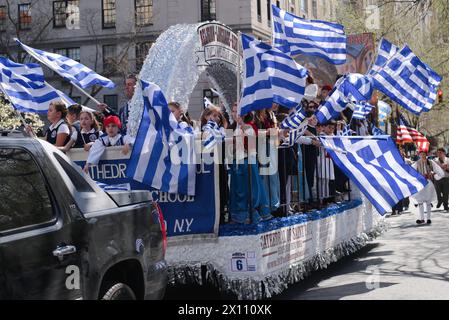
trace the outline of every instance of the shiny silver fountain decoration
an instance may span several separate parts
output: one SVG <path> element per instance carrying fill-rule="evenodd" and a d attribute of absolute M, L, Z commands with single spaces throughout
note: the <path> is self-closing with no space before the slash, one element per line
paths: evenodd
<path fill-rule="evenodd" d="M 201 49 L 200 39 L 197 30 L 203 23 L 197 24 L 181 24 L 173 26 L 159 36 L 155 43 L 151 48 L 140 72 L 139 79 L 157 84 L 162 89 L 167 101 L 177 101 L 188 111 L 190 96 L 194 89 L 202 73 L 205 71 L 212 84 L 222 95 L 223 102 L 226 109 L 230 114 L 230 107 L 236 100 L 236 88 L 237 84 L 236 77 L 237 70 L 231 66 L 221 65 L 198 66 L 198 53 Z M 143 109 L 143 104 L 142 91 L 139 83 L 130 104 L 129 129 L 129 134 L 136 137 Z"/>

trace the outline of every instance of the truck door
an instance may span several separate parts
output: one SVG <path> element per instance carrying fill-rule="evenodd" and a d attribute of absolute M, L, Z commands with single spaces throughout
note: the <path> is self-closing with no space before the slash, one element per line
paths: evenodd
<path fill-rule="evenodd" d="M 70 229 L 70 221 L 66 213 L 61 210 L 38 164 L 30 153 L 26 149 L 0 147 L 0 259 L 1 263 L 0 280 L 4 282 L 0 291 L 0 296 L 9 299 L 71 299 L 80 297 L 81 293 L 80 287 L 79 256 L 77 249 L 73 244 Z"/>

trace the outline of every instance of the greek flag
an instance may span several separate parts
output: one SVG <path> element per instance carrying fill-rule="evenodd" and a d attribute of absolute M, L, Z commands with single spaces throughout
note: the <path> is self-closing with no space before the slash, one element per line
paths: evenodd
<path fill-rule="evenodd" d="M 306 113 L 304 109 L 300 108 L 299 110 L 294 113 L 290 114 L 287 118 L 283 120 L 280 126 L 281 129 L 291 129 L 293 130 L 298 129 L 306 118 Z"/>
<path fill-rule="evenodd" d="M 353 137 L 330 136 L 326 137 L 319 137 L 324 146 L 328 151 L 335 163 L 358 187 L 361 191 L 370 201 L 380 214 L 384 215 L 387 211 L 391 211 L 392 207 L 401 200 L 418 192 L 427 185 L 427 180 L 420 174 L 410 166 L 405 163 L 400 154 L 393 141 L 389 136 Z"/>
<path fill-rule="evenodd" d="M 344 126 L 342 131 L 340 135 L 343 136 L 351 136 L 356 132 L 350 128 L 350 124 L 348 124 Z"/>
<path fill-rule="evenodd" d="M 21 112 L 46 113 L 51 102 L 62 101 L 68 106 L 76 103 L 63 93 L 57 90 L 45 82 L 42 68 L 36 64 L 22 64 L 16 63 L 4 57 L 0 57 L 0 87 L 15 109 Z"/>
<path fill-rule="evenodd" d="M 51 53 L 30 47 L 24 44 L 17 39 L 15 39 L 22 48 L 37 60 L 45 65 L 69 81 L 84 89 L 96 85 L 108 88 L 114 88 L 115 84 L 110 80 L 96 73 L 82 64 L 76 61 L 61 55 L 55 53 Z"/>
<path fill-rule="evenodd" d="M 144 102 L 144 110 L 132 153 L 127 170 L 126 176 L 140 182 L 162 191 L 175 194 L 195 195 L 195 185 L 196 171 L 194 145 L 194 135 L 191 130 L 187 130 L 180 127 L 174 116 L 170 111 L 165 98 L 160 88 L 155 84 L 141 80 Z"/>
<path fill-rule="evenodd" d="M 224 128 L 220 128 L 218 124 L 216 122 L 212 121 L 208 121 L 206 125 L 203 126 L 203 131 L 206 135 L 206 139 L 203 141 L 203 145 L 206 150 L 209 150 L 213 148 L 217 143 L 221 142 L 225 139 L 226 135 L 225 136 Z"/>
<path fill-rule="evenodd" d="M 347 102 L 359 102 L 372 100 L 371 99 L 374 89 L 372 77 L 356 73 L 351 73 L 344 77 L 344 79 L 340 85 L 338 86 L 344 97 Z"/>
<path fill-rule="evenodd" d="M 289 131 L 288 136 L 280 146 L 280 148 L 289 148 L 295 145 L 300 137 L 303 136 L 308 127 L 307 124 L 308 124 L 308 120 L 305 121 L 305 126 L 304 124 L 300 127 L 298 129 L 292 130 Z"/>
<path fill-rule="evenodd" d="M 271 107 L 274 102 L 288 108 L 295 108 L 301 101 L 304 95 L 307 75 L 307 70 L 295 62 L 291 57 L 284 53 L 246 35 L 242 34 L 242 39 L 244 62 L 243 94 L 239 107 L 239 114 L 244 115 L 252 111 Z"/>
<path fill-rule="evenodd" d="M 273 26 L 273 43 L 275 48 L 279 47 L 280 50 L 293 56 L 301 54 L 321 57 L 330 63 L 337 65 L 346 63 L 346 37 L 343 25 L 317 20 L 307 20 L 291 14 L 272 4 Z"/>
<path fill-rule="evenodd" d="M 113 185 L 110 185 L 96 181 L 97 186 L 104 190 L 105 192 L 110 191 L 127 191 L 131 190 L 130 184 L 129 183 Z"/>
<path fill-rule="evenodd" d="M 399 51 L 399 47 L 396 46 L 392 44 L 388 41 L 386 39 L 382 38 L 379 44 L 377 57 L 376 60 L 371 68 L 369 72 L 369 75 L 373 75 L 381 71 L 389 59 Z"/>
<path fill-rule="evenodd" d="M 355 102 L 370 101 L 374 88 L 372 82 L 372 80 L 369 76 L 353 73 L 340 78 L 337 82 L 326 100 L 318 109 L 316 114 L 317 120 L 321 123 L 325 123 L 332 119 L 335 119 L 339 117 L 341 112 L 345 110 L 349 102 Z"/>
<path fill-rule="evenodd" d="M 316 117 L 319 123 L 327 123 L 329 120 L 338 118 L 341 112 L 345 110 L 347 105 L 347 101 L 339 89 L 339 86 L 345 78 L 340 78 L 337 82 L 324 103 L 321 104 L 316 113 Z"/>
<path fill-rule="evenodd" d="M 356 104 L 355 103 L 354 111 L 352 117 L 355 119 L 364 120 L 371 112 L 374 106 L 366 102 L 361 102 Z"/>
<path fill-rule="evenodd" d="M 373 126 L 372 131 L 373 136 L 382 136 L 387 134 L 382 131 L 382 130 L 375 126 Z"/>
<path fill-rule="evenodd" d="M 380 71 L 373 75 L 375 88 L 382 92 L 406 109 L 417 115 L 430 110 L 435 102 L 438 86 L 443 78 L 439 75 L 415 55 L 408 46 L 405 46 L 394 55 Z"/>

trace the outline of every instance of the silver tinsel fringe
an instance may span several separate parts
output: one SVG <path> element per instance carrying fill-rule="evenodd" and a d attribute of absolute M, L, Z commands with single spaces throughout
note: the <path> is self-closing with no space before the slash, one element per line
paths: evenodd
<path fill-rule="evenodd" d="M 180 264 L 169 266 L 168 270 L 169 274 L 169 284 L 173 286 L 177 284 L 195 284 L 202 285 L 205 281 L 212 284 L 222 292 L 230 292 L 236 295 L 239 300 L 259 300 L 269 298 L 282 292 L 291 284 L 301 281 L 313 271 L 326 268 L 332 263 L 346 256 L 353 254 L 365 246 L 369 240 L 370 242 L 387 230 L 387 224 L 383 221 L 371 231 L 367 233 L 363 233 L 353 238 L 323 252 L 319 252 L 309 260 L 303 261 L 275 275 L 271 275 L 260 281 L 249 278 L 245 279 L 231 279 L 217 271 L 211 263 Z M 202 276 L 202 268 L 206 269 L 205 280 Z"/>

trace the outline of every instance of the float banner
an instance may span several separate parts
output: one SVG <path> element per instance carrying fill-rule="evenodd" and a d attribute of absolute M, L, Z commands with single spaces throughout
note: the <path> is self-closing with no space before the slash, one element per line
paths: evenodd
<path fill-rule="evenodd" d="M 309 273 L 309 271 L 327 267 L 330 263 L 361 248 L 370 238 L 385 228 L 385 218 L 380 216 L 366 200 L 356 200 L 335 205 L 319 211 L 282 218 L 277 218 L 254 225 L 221 225 L 217 241 L 197 243 L 193 246 L 188 244 L 168 247 L 166 257 L 170 272 L 171 281 L 182 283 L 201 273 L 200 266 L 206 266 L 209 275 L 220 287 L 233 292 L 241 299 L 257 299 L 268 298 L 285 290 L 289 284 L 297 282 Z M 201 278 L 195 281 L 201 282 Z"/>
<path fill-rule="evenodd" d="M 196 196 L 190 196 L 174 194 L 170 194 L 154 190 L 147 186 L 126 177 L 125 174 L 129 160 L 129 155 L 125 156 L 121 154 L 121 147 L 111 147 L 106 149 L 98 165 L 91 166 L 89 174 L 93 180 L 110 185 L 115 185 L 129 183 L 132 190 L 149 190 L 154 200 L 158 202 L 162 210 L 167 226 L 167 234 L 170 240 L 186 240 L 196 238 L 202 238 L 217 237 L 218 233 L 219 217 L 219 198 L 218 181 L 218 171 L 213 164 L 197 164 L 196 189 Z M 72 149 L 66 154 L 79 166 L 83 168 L 87 157 L 87 152 L 81 149 Z"/>

